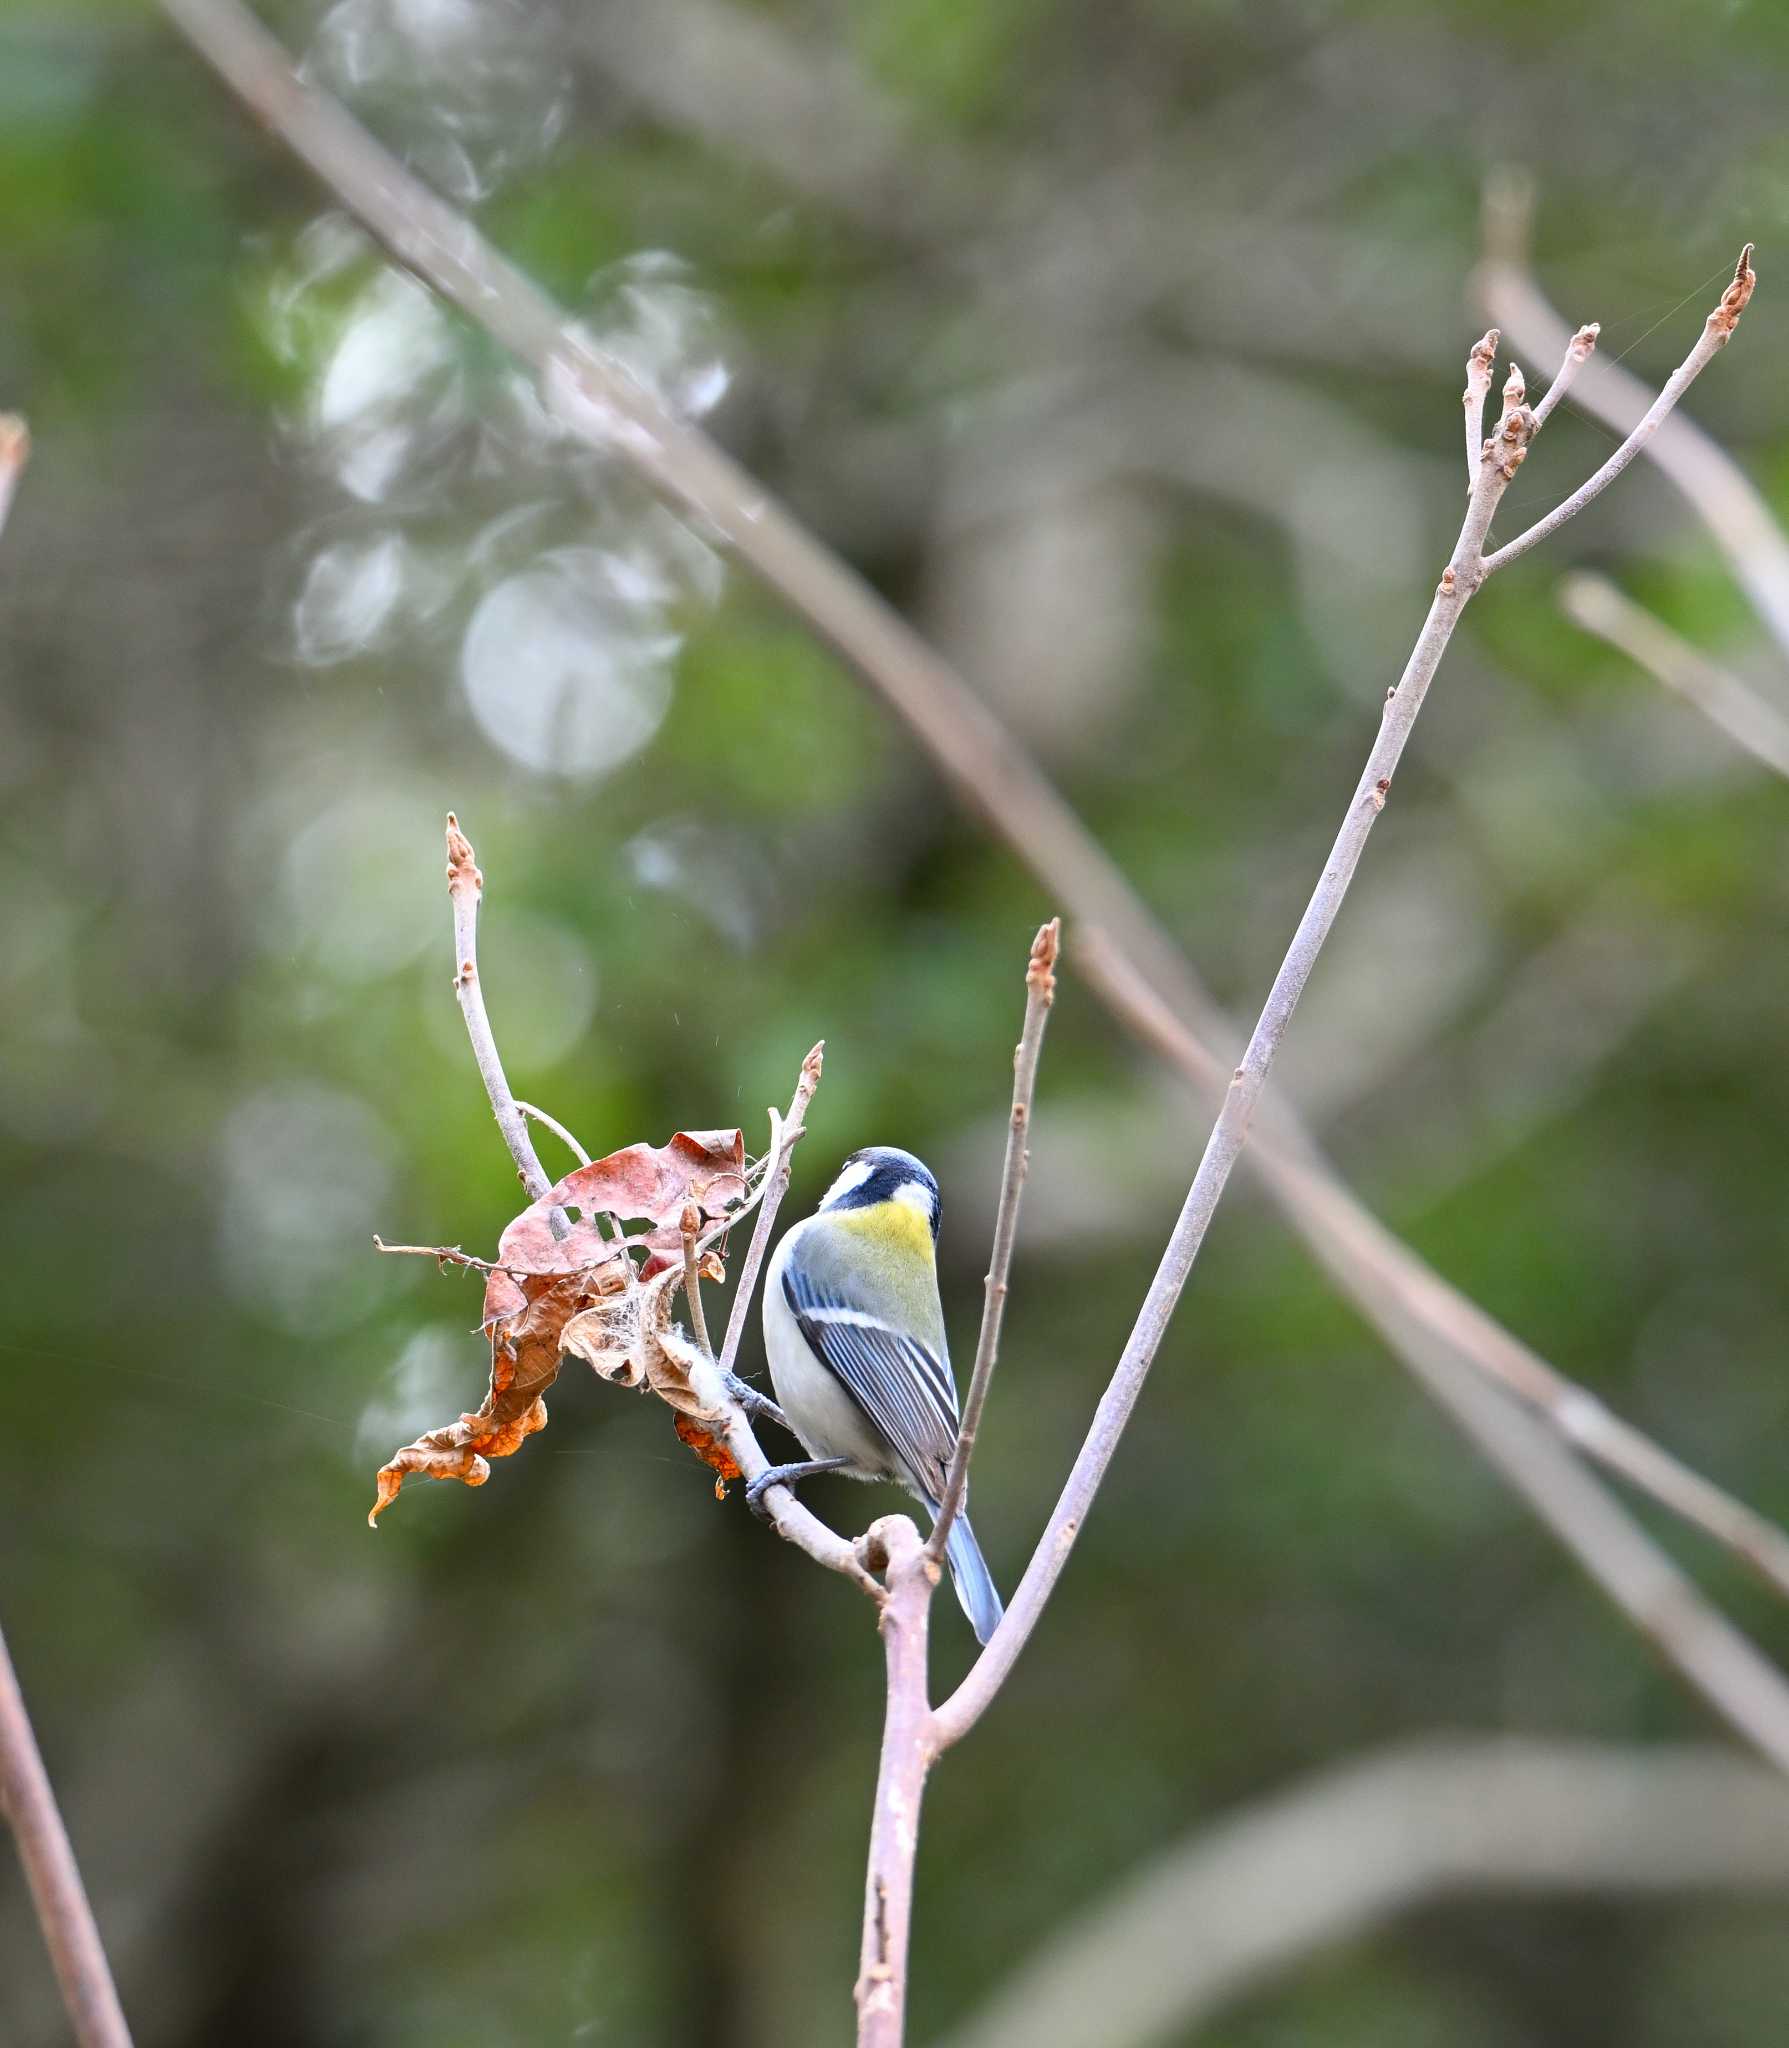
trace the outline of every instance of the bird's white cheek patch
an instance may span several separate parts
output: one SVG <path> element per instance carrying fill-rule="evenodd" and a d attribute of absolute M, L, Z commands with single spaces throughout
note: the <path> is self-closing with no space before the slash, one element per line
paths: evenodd
<path fill-rule="evenodd" d="M 865 1184 L 875 1170 L 874 1163 L 865 1159 L 849 1163 L 837 1177 L 822 1199 L 821 1208 L 825 1207 L 843 1198 Z"/>

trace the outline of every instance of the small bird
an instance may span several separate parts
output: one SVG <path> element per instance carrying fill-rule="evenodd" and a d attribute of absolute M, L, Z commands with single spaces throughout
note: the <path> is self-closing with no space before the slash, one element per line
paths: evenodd
<path fill-rule="evenodd" d="M 849 1157 L 814 1215 L 788 1231 L 774 1255 L 763 1292 L 763 1329 L 771 1378 L 787 1423 L 811 1455 L 808 1462 L 772 1468 L 747 1490 L 755 1508 L 765 1488 L 831 1470 L 864 1480 L 894 1480 L 925 1504 L 935 1521 L 959 1431 L 958 1398 L 949 1361 L 935 1257 L 941 1203 L 936 1179 L 918 1158 L 895 1147 L 871 1147 Z M 980 1642 L 986 1643 L 1001 1619 L 1001 1603 L 965 1512 L 958 1512 L 945 1548 L 957 1594 Z"/>

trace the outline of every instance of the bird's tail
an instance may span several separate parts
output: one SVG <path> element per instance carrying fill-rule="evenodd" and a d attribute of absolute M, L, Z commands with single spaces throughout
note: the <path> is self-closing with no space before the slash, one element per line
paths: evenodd
<path fill-rule="evenodd" d="M 953 1522 L 947 1540 L 946 1553 L 957 1595 L 980 1643 L 987 1644 L 1003 1616 L 1002 1604 L 966 1514 L 959 1514 Z"/>

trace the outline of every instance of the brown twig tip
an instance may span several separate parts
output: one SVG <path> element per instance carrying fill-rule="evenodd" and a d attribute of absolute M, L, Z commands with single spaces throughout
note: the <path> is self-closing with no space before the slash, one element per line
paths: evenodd
<path fill-rule="evenodd" d="M 483 876 L 475 864 L 474 849 L 460 827 L 456 814 L 450 811 L 446 816 L 446 831 L 447 873 L 451 894 L 463 888 L 482 891 Z"/>
<path fill-rule="evenodd" d="M 1600 335 L 1600 323 L 1587 323 L 1579 328 L 1573 337 L 1570 347 L 1572 356 L 1579 362 L 1586 360 L 1595 351 Z"/>
<path fill-rule="evenodd" d="M 821 1040 L 815 1044 L 804 1058 L 801 1071 L 804 1079 L 817 1086 L 822 1074 L 825 1045 L 825 1041 Z"/>
<path fill-rule="evenodd" d="M 1741 251 L 1733 277 L 1716 309 L 1709 317 L 1709 329 L 1723 338 L 1730 336 L 1749 302 L 1757 280 L 1752 264 L 1755 244 L 1748 242 Z"/>
<path fill-rule="evenodd" d="M 1519 365 L 1512 362 L 1503 392 L 1503 401 L 1506 411 L 1513 411 L 1522 407 L 1526 398 L 1526 384 Z"/>
<path fill-rule="evenodd" d="M 1501 336 L 1499 328 L 1492 327 L 1470 348 L 1467 368 L 1468 396 L 1472 396 L 1475 388 L 1480 395 L 1488 389 Z"/>
<path fill-rule="evenodd" d="M 1055 988 L 1054 970 L 1061 953 L 1061 917 L 1055 917 L 1039 928 L 1031 949 L 1026 979 L 1028 988 L 1035 991 L 1046 1003 L 1054 999 Z"/>

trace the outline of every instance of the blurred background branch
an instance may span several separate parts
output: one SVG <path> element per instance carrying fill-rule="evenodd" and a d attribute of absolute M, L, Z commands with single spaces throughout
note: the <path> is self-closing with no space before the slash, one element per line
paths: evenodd
<path fill-rule="evenodd" d="M 1437 1737 L 1332 1769 L 1244 1810 L 1197 1827 L 1188 1839 L 1053 1932 L 1048 1945 L 938 2048 L 1145 2048 L 1203 2037 L 1209 2019 L 1263 1982 L 1298 1968 L 1323 1949 L 1439 1898 L 1506 1891 L 1557 1896 L 1709 1890 L 1774 1894 L 1789 1886 L 1789 1793 L 1773 1774 L 1718 1752 Z"/>
<path fill-rule="evenodd" d="M 79 2048 L 130 2048 L 130 2036 L 80 1870 L 35 1734 L 4 1634 L 0 1628 L 0 1816 L 8 1825 L 27 1881 L 36 1918 Z M 14 414 L 0 414 L 0 531 L 29 457 L 30 440 L 25 421 Z"/>

